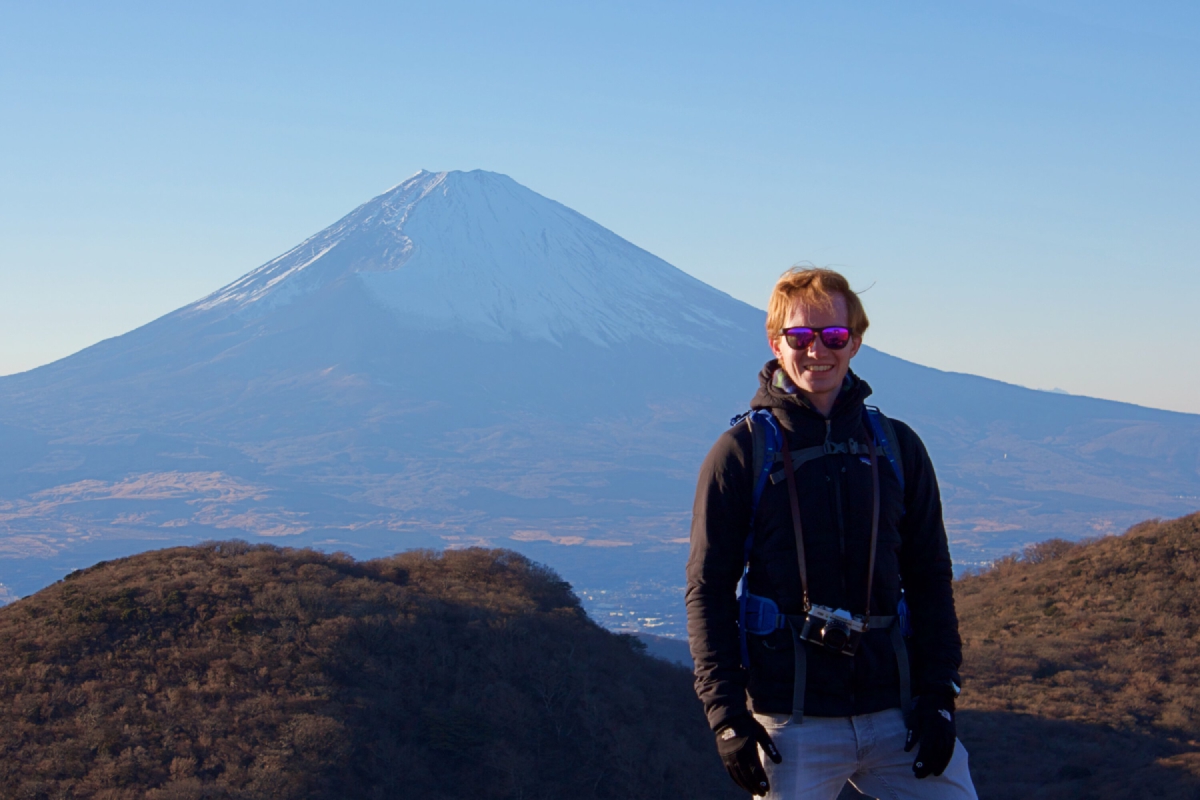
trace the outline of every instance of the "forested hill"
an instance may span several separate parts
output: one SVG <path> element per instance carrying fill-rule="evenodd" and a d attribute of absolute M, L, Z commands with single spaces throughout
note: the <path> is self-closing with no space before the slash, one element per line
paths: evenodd
<path fill-rule="evenodd" d="M 736 798 L 718 758 L 685 669 L 645 656 L 633 639 L 608 633 L 587 619 L 571 589 L 554 574 L 507 550 L 414 552 L 366 563 L 335 555 L 234 542 L 162 550 L 93 566 L 0 611 L 0 797 L 189 800 L 204 798 L 648 798 Z"/>
<path fill-rule="evenodd" d="M 604 631 L 586 618 L 570 588 L 551 572 L 510 551 L 413 552 L 375 561 L 234 542 L 158 551 L 91 567 L 0 611 L 0 797 L 180 800 L 235 798 L 733 798 L 741 796 L 724 775 L 685 670 L 645 656 L 634 640 Z M 1081 545 L 1049 541 L 956 583 L 966 674 L 959 723 L 981 798 L 1196 798 L 1200 791 L 1200 515 L 1194 515 Z"/>
<path fill-rule="evenodd" d="M 955 592 L 964 644 L 965 685 L 959 731 L 971 752 L 971 764 L 982 797 L 1063 798 L 1200 797 L 1200 513 L 1174 520 L 1142 523 L 1122 535 L 1078 545 L 1056 540 L 1027 548 L 1022 556 L 1004 559 L 988 572 L 958 581 Z"/>

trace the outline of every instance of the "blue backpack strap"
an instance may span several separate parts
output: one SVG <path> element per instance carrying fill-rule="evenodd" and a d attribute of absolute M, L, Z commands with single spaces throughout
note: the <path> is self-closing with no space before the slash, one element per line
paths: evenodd
<path fill-rule="evenodd" d="M 754 434 L 755 451 L 753 455 L 753 467 L 755 479 L 751 508 L 751 519 L 756 513 L 757 507 L 770 475 L 776 454 L 781 451 L 783 444 L 783 434 L 778 422 L 769 411 L 760 409 L 751 413 L 747 419 Z M 752 524 L 745 553 L 748 559 L 753 538 L 753 526 Z"/>
<path fill-rule="evenodd" d="M 874 438 L 897 476 L 902 492 L 905 486 L 904 472 L 899 447 L 896 443 L 895 429 L 890 420 L 875 406 L 866 406 L 866 417 Z M 913 633 L 908 605 L 902 590 L 897 610 L 899 635 L 909 639 Z"/>
<path fill-rule="evenodd" d="M 906 600 L 902 589 L 901 594 L 897 609 L 897 615 L 899 619 L 899 630 L 904 638 L 912 638 L 913 632 L 910 614 Z"/>
<path fill-rule="evenodd" d="M 902 493 L 905 487 L 904 469 L 896 439 L 894 427 L 891 422 L 876 406 L 865 406 L 865 415 L 869 428 L 876 443 L 882 450 L 884 456 L 890 465 L 899 482 Z"/>
<path fill-rule="evenodd" d="M 743 573 L 738 585 L 739 626 L 742 662 L 744 667 L 749 668 L 747 636 L 747 607 L 749 600 L 747 577 L 750 557 L 754 541 L 754 523 L 757 507 L 768 480 L 775 457 L 783 445 L 783 435 L 776 418 L 767 410 L 759 409 L 735 417 L 730 423 L 735 424 L 744 419 L 752 434 L 753 443 L 752 456 L 752 473 L 754 479 L 748 531 L 745 539 L 743 557 Z"/>

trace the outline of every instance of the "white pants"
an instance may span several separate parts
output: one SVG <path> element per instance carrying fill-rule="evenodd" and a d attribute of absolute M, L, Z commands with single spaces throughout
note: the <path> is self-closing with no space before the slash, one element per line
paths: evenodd
<path fill-rule="evenodd" d="M 894 800 L 924 798 L 930 800 L 978 800 L 969 772 L 967 751 L 956 741 L 954 754 L 943 775 L 917 779 L 911 770 L 919 745 L 910 753 L 904 753 L 907 730 L 899 708 L 875 713 L 849 717 L 806 717 L 801 725 L 793 724 L 789 715 L 755 715 L 774 741 L 784 761 L 777 765 L 760 752 L 770 784 L 767 800 L 835 800 L 847 780 L 862 793 L 881 800 Z"/>

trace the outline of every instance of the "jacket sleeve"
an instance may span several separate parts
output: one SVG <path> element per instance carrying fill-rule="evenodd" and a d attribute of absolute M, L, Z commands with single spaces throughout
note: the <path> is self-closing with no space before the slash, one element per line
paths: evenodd
<path fill-rule="evenodd" d="M 901 521 L 902 546 L 900 564 L 901 578 L 910 612 L 913 631 L 913 690 L 916 695 L 931 686 L 945 686 L 950 680 L 961 686 L 962 647 L 952 593 L 953 571 L 943 519 L 939 488 L 933 466 L 923 442 L 907 425 L 893 420 L 904 466 L 905 478 L 905 514 Z"/>
<path fill-rule="evenodd" d="M 686 601 L 689 643 L 695 666 L 695 687 L 713 731 L 734 717 L 746 714 L 746 674 L 741 664 L 741 656 L 736 591 L 743 569 L 743 546 L 750 526 L 752 438 L 746 425 L 738 425 L 723 434 L 709 453 L 700 470 L 693 509 L 687 576 Z"/>

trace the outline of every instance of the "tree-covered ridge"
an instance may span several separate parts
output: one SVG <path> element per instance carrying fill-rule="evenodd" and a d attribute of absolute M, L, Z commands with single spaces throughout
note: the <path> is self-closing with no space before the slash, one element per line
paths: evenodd
<path fill-rule="evenodd" d="M 153 552 L 90 568 L 0 611 L 0 798 L 332 798 L 337 797 L 526 798 L 710 798 L 739 796 L 722 771 L 685 671 L 641 655 L 631 640 L 608 633 L 588 621 L 568 586 L 549 571 L 509 551 L 414 552 L 375 561 L 233 542 Z M 956 584 L 966 679 L 959 722 L 981 798 L 1196 797 L 1200 789 L 1200 584 L 1200 514 L 1080 545 L 1047 542 Z"/>
<path fill-rule="evenodd" d="M 1120 535 L 1078 545 L 1056 540 L 1028 547 L 1022 555 L 1001 560 L 990 571 L 958 581 L 955 590 L 963 639 L 965 688 L 960 726 L 982 797 L 1200 797 L 1200 513 L 1174 520 L 1145 522 Z"/>
<path fill-rule="evenodd" d="M 608 633 L 587 619 L 570 588 L 553 573 L 510 551 L 413 552 L 363 563 L 341 555 L 228 542 L 147 553 L 86 569 L 0 612 L 0 796 L 28 798 L 392 798 L 659 798 L 732 796 L 685 671 L 642 655 L 631 640 Z"/>

